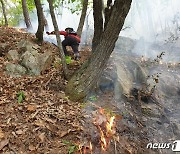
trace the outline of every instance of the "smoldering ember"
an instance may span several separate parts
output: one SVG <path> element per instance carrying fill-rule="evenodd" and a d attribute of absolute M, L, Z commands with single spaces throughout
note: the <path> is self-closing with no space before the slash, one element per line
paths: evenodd
<path fill-rule="evenodd" d="M 0 153 L 5 154 L 173 154 L 180 151 L 180 51 L 180 14 L 179 10 L 180 0 L 92 0 L 0 0 L 0 46 Z"/>

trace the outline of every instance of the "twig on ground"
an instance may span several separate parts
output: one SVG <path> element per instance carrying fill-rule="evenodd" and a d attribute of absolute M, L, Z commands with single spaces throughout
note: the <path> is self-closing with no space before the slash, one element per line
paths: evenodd
<path fill-rule="evenodd" d="M 46 87 L 52 79 L 55 73 L 56 72 L 52 73 L 52 74 L 50 78 L 44 85 L 44 87 Z"/>
<path fill-rule="evenodd" d="M 114 144 L 115 150 L 115 154 L 117 154 L 117 147 L 115 139 L 114 140 Z"/>

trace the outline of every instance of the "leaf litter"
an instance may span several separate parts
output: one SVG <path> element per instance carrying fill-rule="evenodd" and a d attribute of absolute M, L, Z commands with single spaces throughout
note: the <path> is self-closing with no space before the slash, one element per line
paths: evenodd
<path fill-rule="evenodd" d="M 6 48 L 1 50 L 3 55 L 0 59 L 0 153 L 37 153 L 49 153 L 64 154 L 69 152 L 69 146 L 63 144 L 63 140 L 66 140 L 72 143 L 78 143 L 80 134 L 83 129 L 80 122 L 82 117 L 80 103 L 76 102 L 71 102 L 64 93 L 64 88 L 67 82 L 63 77 L 62 72 L 60 67 L 52 67 L 47 70 L 38 76 L 24 76 L 17 78 L 13 78 L 5 74 L 5 65 L 7 62 L 6 53 L 11 49 L 15 48 L 16 43 L 23 39 L 28 39 L 34 42 L 35 38 L 34 35 L 24 32 L 23 29 L 18 29 L 4 27 L 0 27 L 1 34 L 0 37 L 0 44 L 5 44 Z M 41 46 L 42 51 L 49 50 L 58 55 L 55 46 L 45 41 Z M 85 52 L 82 60 L 78 63 L 72 63 L 68 65 L 69 69 L 74 70 L 78 69 L 83 62 L 88 56 L 89 54 Z M 74 151 L 75 147 L 71 147 L 70 151 Z M 17 92 L 21 92 L 18 94 L 19 98 L 17 96 Z"/>

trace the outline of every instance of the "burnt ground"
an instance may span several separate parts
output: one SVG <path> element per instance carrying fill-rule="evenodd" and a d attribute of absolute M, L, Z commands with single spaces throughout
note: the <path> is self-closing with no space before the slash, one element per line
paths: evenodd
<path fill-rule="evenodd" d="M 95 94 L 97 95 L 90 96 L 90 97 L 84 105 L 83 114 L 85 119 L 83 123 L 83 127 L 88 128 L 83 132 L 84 138 L 83 137 L 83 142 L 91 142 L 94 148 L 93 149 L 93 154 L 100 154 L 98 153 L 107 154 L 111 154 L 109 153 L 116 154 L 150 154 L 159 153 L 159 152 L 155 150 L 156 151 L 148 150 L 146 147 L 147 143 L 151 142 L 150 141 L 147 134 L 147 130 L 141 118 L 143 116 L 139 110 L 139 108 L 140 108 L 138 103 L 134 104 L 136 102 L 128 102 L 122 101 L 122 106 L 118 106 L 117 103 L 120 103 L 115 100 L 114 93 L 115 92 L 107 91 L 104 93 L 99 92 Z M 110 116 L 115 116 L 114 128 L 116 132 L 115 134 L 107 138 L 108 145 L 106 150 L 105 151 L 99 150 L 102 148 L 99 144 L 99 129 L 94 125 L 94 121 L 92 117 L 96 117 L 96 115 L 99 109 L 103 109 L 106 115 L 112 117 Z M 104 121 L 104 116 L 99 115 L 101 116 L 98 116 L 98 121 Z M 103 129 L 105 135 L 105 128 L 104 130 Z"/>

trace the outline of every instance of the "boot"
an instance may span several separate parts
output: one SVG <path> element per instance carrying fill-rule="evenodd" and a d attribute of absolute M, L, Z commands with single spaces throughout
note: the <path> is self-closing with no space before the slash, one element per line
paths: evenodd
<path fill-rule="evenodd" d="M 74 58 L 77 62 L 80 58 L 80 57 L 79 53 L 76 53 L 74 54 Z"/>

